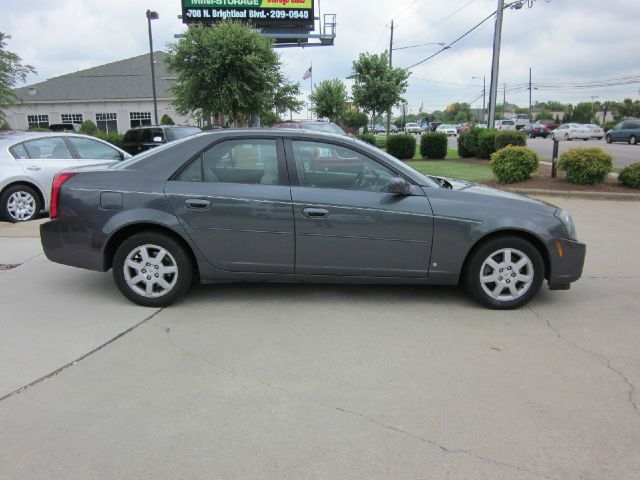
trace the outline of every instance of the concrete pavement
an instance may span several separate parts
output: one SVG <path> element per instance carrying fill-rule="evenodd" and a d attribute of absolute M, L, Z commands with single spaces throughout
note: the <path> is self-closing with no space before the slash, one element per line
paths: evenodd
<path fill-rule="evenodd" d="M 109 275 L 52 265 L 40 256 L 0 276 L 3 306 L 0 383 L 0 397 L 94 350 L 91 354 L 53 376 L 0 401 L 0 479 L 316 478 L 321 479 L 635 479 L 640 468 L 640 316 L 640 260 L 637 254 L 640 214 L 637 203 L 550 199 L 573 213 L 580 238 L 589 244 L 584 276 L 569 292 L 542 291 L 529 307 L 511 312 L 494 312 L 476 306 L 459 289 L 395 286 L 247 285 L 204 286 L 195 288 L 182 303 L 159 312 L 130 305 L 117 293 Z M 0 238 L 0 249 L 10 262 L 39 253 L 36 247 L 10 254 L 25 239 Z M 109 344 L 104 344 L 135 325 L 139 325 Z"/>

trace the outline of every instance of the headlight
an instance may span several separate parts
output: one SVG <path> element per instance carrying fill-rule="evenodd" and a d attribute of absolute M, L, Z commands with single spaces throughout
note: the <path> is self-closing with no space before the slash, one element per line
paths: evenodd
<path fill-rule="evenodd" d="M 557 209 L 555 213 L 556 218 L 558 218 L 561 222 L 565 228 L 568 238 L 572 240 L 577 240 L 577 236 L 576 232 L 575 225 L 571 216 L 569 213 L 561 209 Z"/>

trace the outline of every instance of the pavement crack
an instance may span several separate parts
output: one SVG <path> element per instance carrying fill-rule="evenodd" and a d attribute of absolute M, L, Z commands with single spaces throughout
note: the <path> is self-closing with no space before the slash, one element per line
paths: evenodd
<path fill-rule="evenodd" d="M 1 397 L 0 398 L 0 402 L 1 402 L 21 393 L 30 388 L 36 385 L 52 378 L 103 349 L 149 321 L 158 315 L 163 311 L 162 307 L 141 321 L 115 336 L 109 340 L 76 359 L 45 375 Z"/>
<path fill-rule="evenodd" d="M 356 411 L 318 401 L 309 397 L 292 392 L 282 387 L 244 375 L 238 373 L 233 370 L 211 361 L 205 357 L 190 351 L 175 342 L 171 337 L 171 329 L 161 327 L 152 322 L 151 324 L 162 329 L 166 333 L 171 345 L 184 354 L 197 359 L 235 378 L 240 379 L 278 391 L 290 397 L 327 409 L 359 418 L 377 426 L 436 448 L 445 454 L 465 455 L 473 459 L 530 475 L 549 480 L 558 480 L 557 478 L 533 471 L 517 465 L 474 453 L 470 450 L 450 448 L 436 441 L 421 436 L 396 426 L 390 425 Z"/>
<path fill-rule="evenodd" d="M 545 322 L 546 326 L 560 339 L 570 345 L 594 358 L 602 365 L 620 377 L 627 386 L 627 401 L 630 405 L 637 416 L 640 417 L 640 408 L 634 399 L 636 390 L 636 388 L 626 375 L 619 369 L 613 366 L 608 358 L 584 347 L 572 340 L 562 335 L 558 330 L 551 322 L 551 321 L 532 308 L 529 304 L 527 307 L 536 317 Z"/>

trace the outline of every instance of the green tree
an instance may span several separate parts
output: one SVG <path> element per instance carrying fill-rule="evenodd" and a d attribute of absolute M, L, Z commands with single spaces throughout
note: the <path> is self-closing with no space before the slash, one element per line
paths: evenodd
<path fill-rule="evenodd" d="M 309 97 L 312 107 L 318 118 L 328 118 L 333 122 L 337 123 L 347 109 L 347 91 L 343 82 L 337 78 L 332 80 L 325 80 L 316 85 L 313 94 Z"/>
<path fill-rule="evenodd" d="M 627 98 L 617 105 L 617 113 L 618 117 L 622 119 L 630 117 L 640 117 L 640 100 L 634 100 Z"/>
<path fill-rule="evenodd" d="M 579 123 L 591 123 L 593 115 L 592 104 L 589 102 L 582 102 L 573 107 L 572 117 L 572 121 Z"/>
<path fill-rule="evenodd" d="M 8 107 L 19 103 L 19 98 L 13 89 L 18 81 L 25 81 L 28 74 L 37 72 L 32 65 L 23 65 L 22 60 L 18 55 L 5 49 L 7 35 L 0 31 L 0 121 L 5 119 L 4 109 Z"/>
<path fill-rule="evenodd" d="M 342 116 L 342 124 L 349 129 L 356 131 L 360 128 L 366 126 L 368 122 L 368 116 L 364 112 L 360 112 L 353 110 L 345 112 Z"/>
<path fill-rule="evenodd" d="M 278 114 L 272 111 L 267 111 L 262 113 L 261 118 L 261 123 L 266 126 L 271 126 L 281 121 L 281 119 Z"/>
<path fill-rule="evenodd" d="M 469 121 L 473 119 L 473 115 L 471 112 L 471 106 L 467 103 L 463 103 L 457 102 L 448 106 L 446 110 L 446 121 L 454 123 L 463 123 Z"/>
<path fill-rule="evenodd" d="M 163 115 L 160 122 L 163 125 L 174 125 L 175 123 L 171 117 L 167 114 L 163 114 Z"/>
<path fill-rule="evenodd" d="M 281 111 L 300 104 L 293 96 L 299 92 L 299 88 L 287 82 L 281 71 L 281 60 L 272 48 L 274 43 L 247 25 L 233 22 L 223 22 L 213 27 L 193 26 L 188 29 L 185 38 L 168 46 L 167 66 L 178 78 L 178 83 L 171 88 L 175 97 L 174 104 L 179 114 L 222 113 L 229 116 L 234 122 L 275 109 Z"/>
<path fill-rule="evenodd" d="M 536 116 L 535 115 L 536 120 L 554 120 L 554 116 L 553 115 L 550 111 L 542 109 Z"/>
<path fill-rule="evenodd" d="M 82 134 L 94 136 L 98 131 L 98 129 L 95 123 L 87 118 L 81 125 L 79 129 L 79 133 L 83 133 Z"/>
<path fill-rule="evenodd" d="M 389 65 L 389 56 L 387 51 L 379 54 L 362 53 L 357 60 L 353 61 L 352 72 L 349 78 L 355 80 L 352 89 L 352 94 L 355 104 L 372 113 L 371 118 L 376 120 L 376 113 L 384 112 L 405 101 L 402 96 L 406 91 L 410 74 L 408 70 L 401 68 L 394 68 Z"/>

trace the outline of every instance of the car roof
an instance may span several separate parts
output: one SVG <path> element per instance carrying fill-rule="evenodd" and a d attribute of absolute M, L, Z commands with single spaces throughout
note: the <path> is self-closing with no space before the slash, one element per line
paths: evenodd
<path fill-rule="evenodd" d="M 200 128 L 200 127 L 188 125 L 146 125 L 142 126 L 134 127 L 130 129 L 128 130 L 136 130 L 152 128 Z"/>
<path fill-rule="evenodd" d="M 36 139 L 50 137 L 69 137 L 93 139 L 102 143 L 108 143 L 101 139 L 92 136 L 80 134 L 72 131 L 46 132 L 22 131 L 16 130 L 0 131 L 0 146 L 6 148 L 16 144 L 33 139 Z M 122 151 L 119 147 L 109 144 L 112 146 L 118 150 Z"/>

